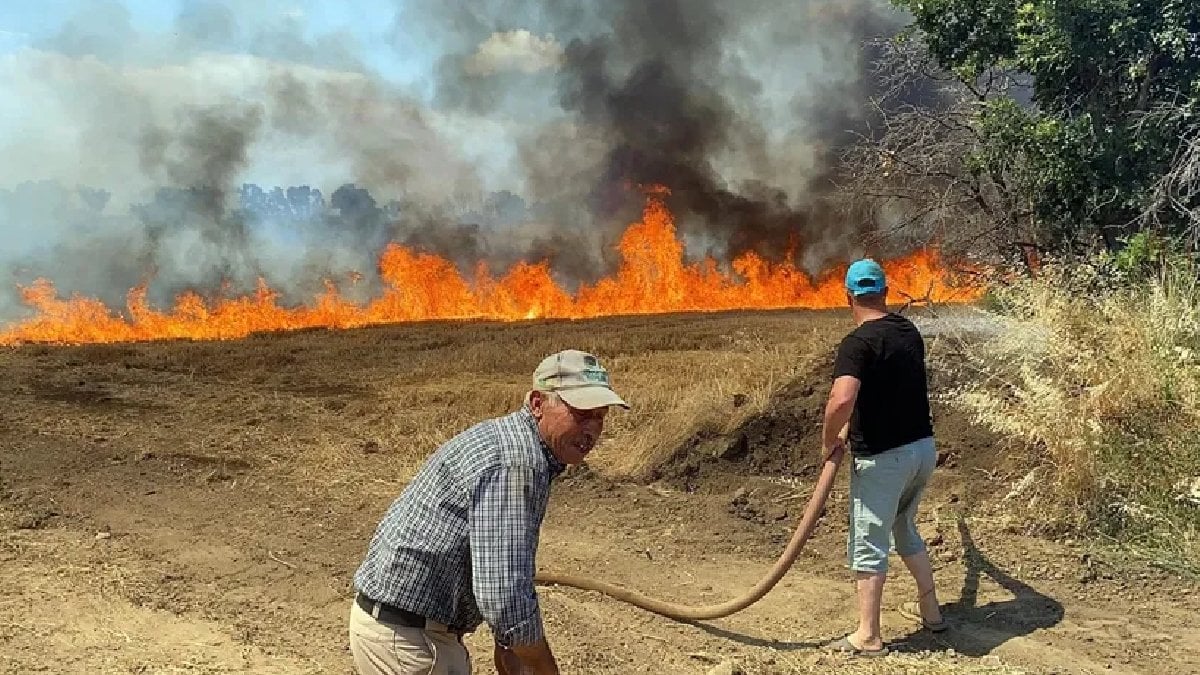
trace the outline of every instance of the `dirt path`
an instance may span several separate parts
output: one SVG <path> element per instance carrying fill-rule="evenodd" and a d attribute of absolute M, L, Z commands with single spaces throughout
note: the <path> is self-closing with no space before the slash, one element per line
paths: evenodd
<path fill-rule="evenodd" d="M 4 529 L 0 538 L 0 668 L 5 672 L 349 673 L 344 633 L 350 578 L 374 523 L 399 486 L 370 482 L 354 494 L 322 494 L 313 487 L 272 478 L 263 468 L 211 465 L 195 458 L 159 456 L 116 460 L 66 448 L 54 439 L 29 437 L 4 454 Z M 782 583 L 761 602 L 730 618 L 697 624 L 672 622 L 594 594 L 559 587 L 542 590 L 548 630 L 566 673 L 702 673 L 728 659 L 751 673 L 815 672 L 833 666 L 875 672 L 1179 673 L 1200 669 L 1200 638 L 1191 621 L 1200 605 L 1190 587 L 1159 574 L 1143 582 L 1119 576 L 1091 579 L 1077 552 L 991 530 L 968 519 L 962 526 L 942 515 L 924 525 L 943 540 L 935 548 L 940 592 L 959 625 L 944 639 L 921 633 L 893 610 L 885 613 L 885 635 L 902 654 L 882 664 L 850 663 L 815 648 L 853 626 L 852 591 L 840 563 L 843 510 L 834 504 L 809 550 Z M 741 518 L 729 495 L 684 494 L 661 486 L 620 485 L 584 475 L 559 485 L 543 538 L 542 565 L 595 575 L 673 600 L 707 604 L 741 592 L 755 582 L 784 544 L 792 521 L 788 515 L 768 523 Z M 489 638 L 485 629 L 468 640 L 480 668 L 487 672 Z M 913 592 L 906 578 L 889 586 L 889 607 Z"/>

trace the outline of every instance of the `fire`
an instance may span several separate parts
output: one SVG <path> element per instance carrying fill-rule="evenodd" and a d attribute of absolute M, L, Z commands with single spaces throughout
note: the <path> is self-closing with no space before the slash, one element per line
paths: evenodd
<path fill-rule="evenodd" d="M 574 319 L 611 315 L 744 309 L 833 308 L 846 304 L 841 281 L 845 266 L 812 279 L 791 262 L 772 263 L 751 252 L 732 260 L 732 273 L 724 272 L 713 258 L 687 264 L 674 221 L 659 192 L 649 192 L 641 221 L 628 227 L 617 246 L 622 260 L 615 274 L 579 288 L 574 296 L 555 283 L 548 264 L 520 262 L 498 278 L 481 262 L 470 279 L 463 277 L 449 260 L 394 244 L 385 247 L 378 264 L 386 290 L 364 306 L 343 298 L 332 281 L 307 307 L 280 307 L 277 293 L 261 278 L 254 294 L 209 302 L 193 291 L 179 295 L 169 312 L 149 307 L 146 282 L 128 291 L 126 317 L 112 313 L 100 300 L 84 297 L 60 298 L 51 282 L 42 278 L 20 289 L 25 303 L 36 311 L 35 315 L 0 331 L 0 344 L 122 342 L 177 338 L 204 339 L 237 339 L 256 332 L 320 327 L 344 329 L 368 325 L 440 319 L 489 319 L 513 321 L 546 318 Z M 893 290 L 892 302 L 904 300 L 900 293 L 941 303 L 978 300 L 984 289 L 975 284 L 957 285 L 935 250 L 928 249 L 883 263 Z"/>

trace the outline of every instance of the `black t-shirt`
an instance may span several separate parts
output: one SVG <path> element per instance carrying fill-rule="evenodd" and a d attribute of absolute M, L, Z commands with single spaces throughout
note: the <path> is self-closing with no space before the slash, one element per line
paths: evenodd
<path fill-rule="evenodd" d="M 933 435 L 926 376 L 924 339 L 914 324 L 901 315 L 890 313 L 881 318 L 865 322 L 841 340 L 835 360 L 833 378 L 850 375 L 860 380 L 861 386 L 850 422 L 849 439 L 852 454 L 859 456 L 871 455 Z"/>

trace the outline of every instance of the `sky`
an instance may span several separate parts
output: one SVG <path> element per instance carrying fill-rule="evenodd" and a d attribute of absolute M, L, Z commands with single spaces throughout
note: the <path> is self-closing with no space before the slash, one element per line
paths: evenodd
<path fill-rule="evenodd" d="M 362 59 L 384 78 L 399 83 L 413 83 L 429 69 L 433 54 L 421 49 L 419 41 L 411 39 L 392 39 L 394 19 L 403 0 L 340 0 L 333 2 L 314 0 L 242 0 L 240 11 L 264 21 L 299 21 L 305 36 L 311 39 L 320 33 L 349 32 L 361 47 Z M 98 3 L 93 0 L 8 0 L 0 4 L 0 54 L 34 46 L 58 33 L 68 20 Z M 133 26 L 138 32 L 163 33 L 173 30 L 176 18 L 188 3 L 177 0 L 123 0 Z"/>
<path fill-rule="evenodd" d="M 383 176 L 362 175 L 374 171 L 366 128 L 352 129 L 363 109 L 374 113 L 372 136 L 398 153 L 412 148 L 426 185 L 409 187 L 427 193 L 458 180 L 475 163 L 482 178 L 472 180 L 468 190 L 520 189 L 509 166 L 514 157 L 514 141 L 502 127 L 516 122 L 493 110 L 482 116 L 436 106 L 436 66 L 447 45 L 422 25 L 424 7 L 408 16 L 406 0 L 258 0 L 9 0 L 0 4 L 0 152 L 33 160 L 0 166 L 0 189 L 31 180 L 59 180 L 69 184 L 101 185 L 114 192 L 114 205 L 141 201 L 165 176 L 147 176 L 139 167 L 146 129 L 177 127 L 180 116 L 198 108 L 262 104 L 267 118 L 257 125 L 244 168 L 233 180 L 271 185 L 312 184 L 327 192 L 346 182 L 362 182 L 372 188 L 397 184 L 395 171 Z M 282 102 L 271 94 L 283 75 L 309 88 L 317 118 L 303 134 L 283 133 L 271 117 Z M 364 139 L 345 138 L 358 132 Z"/>

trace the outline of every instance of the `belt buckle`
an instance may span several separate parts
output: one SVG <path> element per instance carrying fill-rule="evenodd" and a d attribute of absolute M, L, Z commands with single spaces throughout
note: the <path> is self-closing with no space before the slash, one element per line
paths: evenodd
<path fill-rule="evenodd" d="M 356 599 L 364 600 L 370 607 L 368 614 L 378 621 L 381 608 L 381 603 L 378 602 L 359 592 Z"/>

